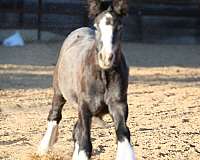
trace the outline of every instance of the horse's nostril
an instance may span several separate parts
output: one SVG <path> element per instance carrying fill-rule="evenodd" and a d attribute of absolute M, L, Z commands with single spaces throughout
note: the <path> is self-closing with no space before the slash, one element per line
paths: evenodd
<path fill-rule="evenodd" d="M 99 57 L 102 61 L 103 60 L 103 56 L 101 52 L 100 54 Z"/>
<path fill-rule="evenodd" d="M 111 62 L 113 58 L 113 54 L 111 54 L 108 59 L 109 61 L 110 62 Z"/>

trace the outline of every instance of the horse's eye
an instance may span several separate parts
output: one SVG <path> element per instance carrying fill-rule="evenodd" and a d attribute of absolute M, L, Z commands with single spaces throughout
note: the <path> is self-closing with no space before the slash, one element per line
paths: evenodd
<path fill-rule="evenodd" d="M 97 24 L 96 23 L 93 25 L 95 30 L 97 30 Z"/>
<path fill-rule="evenodd" d="M 121 30 L 123 26 L 124 25 L 118 25 L 117 28 L 117 30 Z"/>

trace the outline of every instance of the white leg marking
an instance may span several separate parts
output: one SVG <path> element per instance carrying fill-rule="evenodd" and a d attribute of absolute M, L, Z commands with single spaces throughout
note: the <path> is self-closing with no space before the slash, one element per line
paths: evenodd
<path fill-rule="evenodd" d="M 50 147 L 56 142 L 58 134 L 58 125 L 56 121 L 52 121 L 48 122 L 48 127 L 46 132 L 38 148 L 38 153 L 39 155 L 43 155 L 47 153 Z"/>
<path fill-rule="evenodd" d="M 78 160 L 88 160 L 89 159 L 86 154 L 85 151 L 80 151 L 78 156 Z"/>
<path fill-rule="evenodd" d="M 78 158 L 79 146 L 77 142 L 76 141 L 74 148 L 74 150 L 72 160 L 78 160 Z"/>
<path fill-rule="evenodd" d="M 121 142 L 118 141 L 117 155 L 116 160 L 136 160 L 133 149 L 132 149 L 131 145 L 127 139 L 123 139 L 125 140 Z"/>
<path fill-rule="evenodd" d="M 80 152 L 79 150 L 79 146 L 77 142 L 76 141 L 73 155 L 72 160 L 88 160 L 89 159 L 86 154 L 85 151 L 81 150 Z"/>

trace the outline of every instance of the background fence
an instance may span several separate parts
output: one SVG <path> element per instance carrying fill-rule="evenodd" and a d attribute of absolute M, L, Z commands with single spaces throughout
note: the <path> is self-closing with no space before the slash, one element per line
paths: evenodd
<path fill-rule="evenodd" d="M 131 0 L 129 3 L 129 15 L 125 19 L 125 31 L 123 37 L 124 40 L 128 41 L 151 42 L 186 42 L 194 43 L 199 42 L 200 16 L 200 2 L 197 0 Z M 3 29 L 38 29 L 38 39 L 41 39 L 41 31 L 48 31 L 66 35 L 73 30 L 80 27 L 90 25 L 87 15 L 87 7 L 86 0 L 16 0 L 0 0 L 0 28 Z"/>

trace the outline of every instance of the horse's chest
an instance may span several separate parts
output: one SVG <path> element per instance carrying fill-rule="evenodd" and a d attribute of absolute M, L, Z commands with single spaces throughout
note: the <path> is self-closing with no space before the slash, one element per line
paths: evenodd
<path fill-rule="evenodd" d="M 82 95 L 87 102 L 92 105 L 97 107 L 101 105 L 103 105 L 102 104 L 104 100 L 104 96 L 106 88 L 104 83 L 101 77 L 100 73 L 96 72 L 95 74 L 90 73 L 89 75 L 84 75 L 80 80 L 81 91 Z"/>
<path fill-rule="evenodd" d="M 85 89 L 81 90 L 88 96 L 92 98 L 90 99 L 96 99 L 103 98 L 105 92 L 105 88 L 104 84 L 101 80 L 97 79 L 91 79 L 93 78 L 89 79 L 88 79 L 86 83 L 84 84 L 86 84 Z"/>

